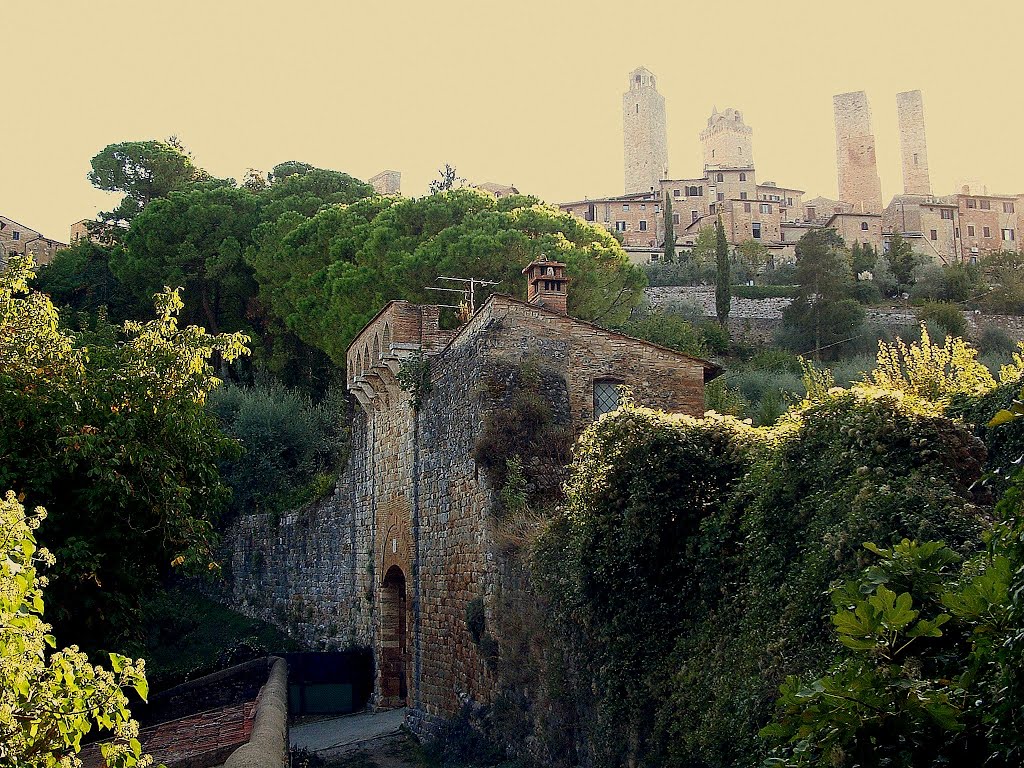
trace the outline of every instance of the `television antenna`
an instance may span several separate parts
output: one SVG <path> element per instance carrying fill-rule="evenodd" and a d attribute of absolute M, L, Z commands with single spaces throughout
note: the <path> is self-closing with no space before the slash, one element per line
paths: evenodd
<path fill-rule="evenodd" d="M 475 313 L 475 292 L 477 287 L 488 287 L 498 285 L 501 281 L 489 281 L 473 278 L 464 278 L 440 276 L 436 280 L 443 280 L 462 284 L 462 287 L 440 287 L 426 286 L 426 290 L 461 294 L 463 301 L 461 305 L 447 304 L 439 304 L 437 305 L 462 310 L 468 305 L 470 317 Z"/>

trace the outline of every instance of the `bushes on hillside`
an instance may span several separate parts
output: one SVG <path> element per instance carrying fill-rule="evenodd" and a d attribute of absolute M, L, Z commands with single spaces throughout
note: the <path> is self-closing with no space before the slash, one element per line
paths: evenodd
<path fill-rule="evenodd" d="M 830 609 L 825 591 L 835 580 L 853 578 L 863 563 L 862 541 L 878 541 L 884 547 L 903 538 L 941 539 L 964 554 L 976 547 L 983 520 L 972 500 L 970 484 L 980 474 L 984 451 L 979 441 L 924 400 L 863 386 L 855 391 L 834 391 L 787 417 L 773 430 L 755 429 L 723 416 L 699 420 L 661 415 L 629 407 L 592 426 L 577 445 L 565 512 L 541 539 L 535 554 L 535 579 L 550 608 L 551 649 L 570 669 L 560 675 L 563 694 L 581 698 L 578 710 L 591 712 L 573 725 L 576 744 L 591 744 L 594 765 L 617 765 L 641 758 L 644 764 L 753 765 L 761 749 L 755 733 L 769 718 L 775 691 L 786 675 L 824 668 L 834 655 L 825 621 Z"/>

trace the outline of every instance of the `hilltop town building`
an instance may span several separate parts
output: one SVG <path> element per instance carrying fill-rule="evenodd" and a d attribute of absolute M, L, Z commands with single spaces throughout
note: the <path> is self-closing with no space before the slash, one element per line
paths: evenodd
<path fill-rule="evenodd" d="M 371 177 L 368 182 L 374 189 L 377 194 L 384 195 L 397 195 L 401 193 L 401 172 L 394 170 L 384 170 Z"/>
<path fill-rule="evenodd" d="M 879 213 L 882 209 L 880 180 L 877 170 L 874 136 L 871 127 L 871 113 L 866 94 L 862 91 L 834 95 L 834 105 L 839 196 L 842 201 L 850 203 L 856 212 Z"/>
<path fill-rule="evenodd" d="M 357 336 L 347 351 L 347 387 L 359 404 L 353 425 L 351 457 L 331 499 L 275 520 L 268 516 L 246 516 L 228 537 L 232 544 L 233 602 L 245 611 L 290 627 L 308 645 L 338 649 L 352 643 L 372 647 L 376 661 L 374 703 L 378 707 L 409 706 L 409 724 L 417 731 L 431 731 L 468 701 L 488 702 L 494 682 L 485 651 L 467 627 L 467 608 L 479 605 L 492 632 L 499 598 L 506 589 L 496 508 L 498 491 L 478 448 L 494 417 L 507 413 L 528 375 L 536 380 L 535 396 L 543 397 L 552 415 L 552 427 L 572 436 L 617 404 L 620 384 L 629 387 L 640 404 L 696 415 L 704 412 L 704 382 L 719 372 L 713 364 L 568 317 L 565 264 L 540 260 L 525 268 L 529 302 L 494 294 L 460 329 L 442 329 L 439 307 L 391 301 Z M 536 481 L 557 488 L 562 465 L 524 456 L 524 465 Z M 418 383 L 419 411 L 411 406 L 415 390 L 402 387 L 412 370 Z"/>
<path fill-rule="evenodd" d="M 624 136 L 625 174 L 625 194 L 644 193 L 658 190 L 660 180 L 668 177 L 668 156 L 665 105 L 664 97 L 657 91 L 655 77 L 648 69 L 641 67 L 630 73 L 630 87 L 622 96 Z"/>
<path fill-rule="evenodd" d="M 49 263 L 60 249 L 66 248 L 67 244 L 45 237 L 39 232 L 4 216 L 0 216 L 0 264 L 4 263 L 9 254 L 31 255 L 37 265 L 45 265 Z"/>
<path fill-rule="evenodd" d="M 626 195 L 562 202 L 560 209 L 615 232 L 633 263 L 647 263 L 661 259 L 665 235 L 666 199 L 670 199 L 676 246 L 694 246 L 701 230 L 722 218 L 729 242 L 735 246 L 752 239 L 766 245 L 776 265 L 795 258 L 795 244 L 806 231 L 818 227 L 833 227 L 850 247 L 857 241 L 883 251 L 894 231 L 905 235 L 917 252 L 940 264 L 974 260 L 1001 249 L 1019 250 L 1024 229 L 1024 195 L 990 195 L 968 185 L 952 196 L 936 197 L 931 192 L 922 92 L 910 91 L 897 94 L 904 191 L 883 208 L 868 98 L 863 91 L 835 95 L 834 104 L 839 200 L 817 197 L 804 201 L 803 190 L 756 181 L 751 130 L 737 109 L 713 110 L 700 137 L 704 161 L 703 174 L 691 178 L 669 179 L 667 171 L 667 143 L 664 130 L 664 100 L 654 87 L 654 74 L 642 67 L 631 74 L 631 88 L 623 97 L 623 119 Z"/>
<path fill-rule="evenodd" d="M 904 194 L 927 195 L 931 194 L 922 94 L 919 90 L 897 93 L 898 118 Z"/>

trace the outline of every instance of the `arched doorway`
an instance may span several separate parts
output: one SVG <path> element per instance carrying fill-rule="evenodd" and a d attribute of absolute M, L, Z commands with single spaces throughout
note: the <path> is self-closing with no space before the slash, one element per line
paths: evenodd
<path fill-rule="evenodd" d="M 381 592 L 381 635 L 380 679 L 381 707 L 401 707 L 407 704 L 407 660 L 408 654 L 406 596 L 406 578 L 400 567 L 394 564 L 386 572 Z"/>

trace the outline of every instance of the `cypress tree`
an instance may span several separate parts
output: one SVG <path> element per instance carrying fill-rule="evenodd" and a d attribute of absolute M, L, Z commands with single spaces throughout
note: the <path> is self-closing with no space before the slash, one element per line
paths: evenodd
<path fill-rule="evenodd" d="M 664 245 L 664 263 L 673 263 L 675 260 L 675 238 L 671 199 L 670 195 L 666 193 L 665 198 L 664 212 L 665 220 L 664 230 L 665 234 Z"/>
<path fill-rule="evenodd" d="M 716 226 L 716 260 L 717 264 L 716 287 L 716 312 L 719 323 L 724 327 L 727 323 L 731 304 L 731 286 L 729 258 L 729 246 L 721 217 L 719 217 Z"/>

